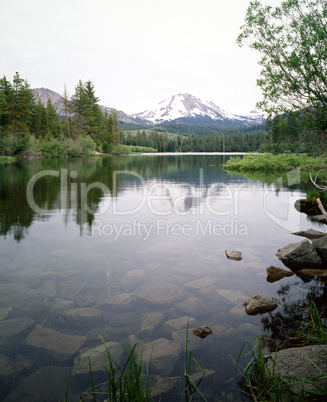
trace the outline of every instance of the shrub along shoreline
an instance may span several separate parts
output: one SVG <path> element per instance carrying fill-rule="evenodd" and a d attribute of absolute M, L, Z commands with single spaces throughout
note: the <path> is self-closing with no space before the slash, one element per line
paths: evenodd
<path fill-rule="evenodd" d="M 254 155 L 253 154 L 245 155 L 243 158 L 239 157 L 231 157 L 222 167 L 227 170 L 242 171 L 252 171 L 256 170 L 273 171 L 286 171 L 298 168 L 305 170 L 318 170 L 327 168 L 327 155 L 323 155 L 318 157 L 312 157 L 305 154 L 282 154 L 274 155 L 267 153 L 263 154 Z"/>

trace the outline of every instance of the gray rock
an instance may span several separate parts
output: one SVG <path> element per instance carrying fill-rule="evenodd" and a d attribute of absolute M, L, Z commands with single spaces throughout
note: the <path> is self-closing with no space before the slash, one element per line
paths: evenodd
<path fill-rule="evenodd" d="M 172 334 L 172 339 L 175 343 L 179 344 L 182 349 L 186 348 L 185 347 L 186 337 L 186 333 L 188 337 L 188 349 L 194 351 L 202 347 L 203 347 L 203 341 L 199 338 L 194 336 L 191 328 L 190 330 L 190 327 L 187 334 L 186 329 L 183 329 L 178 331 L 174 331 Z"/>
<path fill-rule="evenodd" d="M 241 303 L 243 302 L 244 298 L 248 297 L 242 292 L 237 290 L 229 289 L 218 289 L 217 292 L 219 295 L 227 300 L 237 306 Z"/>
<path fill-rule="evenodd" d="M 159 338 L 154 341 L 147 343 L 143 346 L 143 361 L 146 363 L 151 364 L 151 370 L 153 369 L 155 374 L 164 375 L 170 375 L 179 359 L 180 353 L 182 352 L 182 348 L 179 344 L 167 339 L 163 338 Z M 138 348 L 138 357 L 140 358 L 142 352 L 140 348 Z"/>
<path fill-rule="evenodd" d="M 185 314 L 186 314 L 197 317 L 198 316 L 203 316 L 204 314 L 208 314 L 210 311 L 206 304 L 204 304 L 202 300 L 199 298 L 195 297 L 191 297 L 181 302 L 176 305 L 176 308 Z"/>
<path fill-rule="evenodd" d="M 0 286 L 0 296 L 1 294 L 0 302 L 0 308 L 8 307 L 17 308 L 21 311 L 26 311 L 30 312 L 30 308 L 33 311 L 35 306 L 39 307 L 40 301 L 42 298 L 38 291 L 30 289 L 25 286 L 11 283 L 2 283 Z"/>
<path fill-rule="evenodd" d="M 70 358 L 74 354 L 76 353 L 86 340 L 87 338 L 83 336 L 73 335 L 69 335 L 58 332 L 51 329 L 45 328 L 40 325 L 36 325 L 32 332 L 28 336 L 26 339 L 26 344 L 30 346 L 50 352 L 54 358 L 60 361 L 64 361 Z"/>
<path fill-rule="evenodd" d="M 43 283 L 43 284 L 38 290 L 43 297 L 47 298 L 51 298 L 56 296 L 56 290 L 55 281 L 53 280 L 48 280 Z"/>
<path fill-rule="evenodd" d="M 152 384 L 151 391 L 151 396 L 154 397 L 158 396 L 164 393 L 167 393 L 177 386 L 179 379 L 175 377 L 170 377 L 154 376 L 150 376 L 150 383 Z"/>
<path fill-rule="evenodd" d="M 243 305 L 245 308 L 245 312 L 249 315 L 255 315 L 264 313 L 272 311 L 276 309 L 277 308 L 277 304 L 272 300 L 259 295 L 254 295 L 249 298 L 245 301 L 244 301 Z"/>
<path fill-rule="evenodd" d="M 67 318 L 72 320 L 76 322 L 88 324 L 97 321 L 97 319 L 101 317 L 101 311 L 97 309 L 83 307 L 81 308 L 71 309 L 64 311 L 63 315 Z"/>
<path fill-rule="evenodd" d="M 326 235 L 326 233 L 322 232 L 313 229 L 309 229 L 305 231 L 300 231 L 292 233 L 293 234 L 299 236 L 305 237 L 308 239 L 316 239 Z"/>
<path fill-rule="evenodd" d="M 304 240 L 298 243 L 292 243 L 278 250 L 276 255 L 284 264 L 286 266 L 292 269 L 315 268 L 320 268 L 322 265 L 322 261 L 317 252 L 311 243 L 307 240 Z"/>
<path fill-rule="evenodd" d="M 12 307 L 6 307 L 4 308 L 0 308 L 0 321 L 5 319 L 8 315 L 13 309 Z"/>
<path fill-rule="evenodd" d="M 14 319 L 11 319 L 0 321 L 0 349 L 8 351 L 8 348 L 16 349 L 16 342 L 19 342 L 22 337 L 29 332 L 29 330 L 34 326 L 34 321 L 30 319 L 26 318 L 18 318 Z"/>
<path fill-rule="evenodd" d="M 33 359 L 30 357 L 19 354 L 16 358 L 15 360 L 5 355 L 0 355 L 0 376 L 9 376 L 13 374 L 19 373 L 21 371 L 25 369 L 31 369 L 34 363 Z"/>
<path fill-rule="evenodd" d="M 324 263 L 324 267 L 322 267 L 327 269 L 327 235 L 325 235 L 321 237 L 313 240 L 313 245 L 317 252 L 319 256 L 322 260 Z"/>
<path fill-rule="evenodd" d="M 134 270 L 130 270 L 128 271 L 123 275 L 121 284 L 124 289 L 131 290 L 135 288 L 142 283 L 143 279 L 144 279 L 145 273 L 143 269 L 136 269 Z"/>
<path fill-rule="evenodd" d="M 150 282 L 136 294 L 140 298 L 151 303 L 158 305 L 177 302 L 182 299 L 183 293 L 180 288 L 176 285 L 172 283 L 168 283 L 164 282 L 160 283 L 152 283 Z"/>
<path fill-rule="evenodd" d="M 229 259 L 238 261 L 242 260 L 242 256 L 241 252 L 237 251 L 229 250 L 225 250 L 226 257 Z"/>
<path fill-rule="evenodd" d="M 315 379 L 314 382 L 324 389 L 327 389 L 327 377 L 322 375 L 322 372 L 327 373 L 327 361 L 326 357 L 327 353 L 327 345 L 312 345 L 303 347 L 285 349 L 278 352 L 270 356 L 267 363 L 268 370 L 276 373 L 277 369 L 275 365 L 278 361 L 278 372 L 284 379 L 287 383 L 287 378 L 294 377 L 298 380 L 292 381 L 296 392 L 299 394 L 303 386 L 305 391 L 315 390 L 315 388 L 309 383 L 303 381 L 303 377 L 310 379 L 314 379 L 316 377 L 323 377 L 319 380 Z"/>
<path fill-rule="evenodd" d="M 57 402 L 62 399 L 71 371 L 71 367 L 65 368 L 51 366 L 42 368 L 36 371 L 28 377 L 24 379 L 4 401 L 7 402 L 37 402 L 42 401 L 53 402 Z"/>
<path fill-rule="evenodd" d="M 114 305 L 120 308 L 124 306 L 124 307 L 130 304 L 135 298 L 133 294 L 134 293 L 120 293 L 118 294 L 113 296 L 108 299 L 103 300 L 102 299 L 100 303 L 97 304 L 102 308 L 107 308 L 111 309 Z"/>
<path fill-rule="evenodd" d="M 208 288 L 212 286 L 213 282 L 213 278 L 208 276 L 186 283 L 185 286 L 193 289 L 197 289 Z"/>
<path fill-rule="evenodd" d="M 72 308 L 74 305 L 73 301 L 59 298 L 55 298 L 51 310 L 54 311 L 58 311 L 58 312 L 67 310 Z"/>
<path fill-rule="evenodd" d="M 273 283 L 282 279 L 285 277 L 289 277 L 294 275 L 294 273 L 293 272 L 284 270 L 284 269 L 272 266 L 270 266 L 266 268 L 267 276 L 267 282 L 272 283 Z"/>
<path fill-rule="evenodd" d="M 164 316 L 162 313 L 156 312 L 151 312 L 147 314 L 142 324 L 141 328 L 141 332 L 143 335 L 146 334 L 151 334 L 154 330 L 157 325 L 163 320 Z"/>
<path fill-rule="evenodd" d="M 184 329 L 186 330 L 187 326 L 187 322 L 190 325 L 194 325 L 196 321 L 194 317 L 188 316 L 184 316 L 178 318 L 169 320 L 164 323 L 163 328 L 165 332 L 170 333 Z"/>
<path fill-rule="evenodd" d="M 74 360 L 73 375 L 78 374 L 84 374 L 89 372 L 89 360 L 91 364 L 92 371 L 104 371 L 108 368 L 109 360 L 107 353 L 107 348 L 111 357 L 119 366 L 122 360 L 123 352 L 122 345 L 117 342 L 107 342 L 106 344 L 102 344 L 96 347 L 77 356 Z"/>

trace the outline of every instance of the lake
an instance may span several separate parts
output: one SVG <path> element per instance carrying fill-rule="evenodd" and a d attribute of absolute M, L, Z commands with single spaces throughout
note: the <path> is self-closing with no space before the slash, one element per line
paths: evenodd
<path fill-rule="evenodd" d="M 307 189 L 311 188 L 308 174 L 297 171 L 283 174 L 259 172 L 248 176 L 228 173 L 220 166 L 230 155 L 151 155 L 63 160 L 37 160 L 0 165 L 0 234 L 0 381 L 2 401 L 57 401 L 64 396 L 67 380 L 71 380 L 69 388 L 70 400 L 76 400 L 87 385 L 88 374 L 71 375 L 78 370 L 76 355 L 102 346 L 101 338 L 117 350 L 117 342 L 144 345 L 144 359 L 152 354 L 151 381 L 155 400 L 170 401 L 181 400 L 179 393 L 183 387 L 186 333 L 189 324 L 188 346 L 207 373 L 198 388 L 210 401 L 236 401 L 241 399 L 240 375 L 236 373 L 235 362 L 245 341 L 252 341 L 261 334 L 275 339 L 295 316 L 295 310 L 306 306 L 309 291 L 318 297 L 324 292 L 324 285 L 317 280 L 304 280 L 295 275 L 273 283 L 267 282 L 266 268 L 272 265 L 285 268 L 275 255 L 280 247 L 303 240 L 291 232 L 313 228 L 326 232 L 326 228 L 313 223 L 294 208 L 294 201 L 305 197 Z M 278 308 L 272 313 L 250 316 L 245 313 L 242 303 L 255 293 L 278 301 Z M 204 339 L 197 338 L 190 330 L 203 325 L 209 326 L 213 333 Z M 243 259 L 239 261 L 227 259 L 225 250 L 241 251 Z M 94 373 L 99 381 L 103 381 L 103 372 Z M 193 371 L 200 370 L 194 362 Z M 245 356 L 240 363 L 248 363 Z"/>

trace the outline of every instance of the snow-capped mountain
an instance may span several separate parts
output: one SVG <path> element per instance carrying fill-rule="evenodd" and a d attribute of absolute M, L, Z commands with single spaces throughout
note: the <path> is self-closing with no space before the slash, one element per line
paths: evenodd
<path fill-rule="evenodd" d="M 210 101 L 203 101 L 189 94 L 178 94 L 161 102 L 152 109 L 144 112 L 131 115 L 128 115 L 122 111 L 118 111 L 118 117 L 120 121 L 128 123 L 140 124 L 145 125 L 177 123 L 183 124 L 206 125 L 221 127 L 241 127 L 264 123 L 265 119 L 265 115 L 253 110 L 248 115 L 242 116 L 227 112 L 223 110 Z M 47 88 L 36 88 L 32 90 L 36 98 L 40 98 L 45 106 L 49 97 L 60 115 L 64 115 L 63 101 L 63 97 L 59 94 Z M 99 105 L 104 112 L 110 113 L 111 108 L 101 105 Z"/>
<path fill-rule="evenodd" d="M 169 123 L 179 123 L 205 125 L 232 127 L 248 126 L 255 124 L 262 124 L 265 120 L 265 116 L 255 111 L 251 111 L 248 115 L 244 116 L 236 115 L 232 113 L 226 112 L 210 101 L 203 101 L 193 95 L 187 94 L 178 94 L 161 102 L 151 110 L 147 110 L 141 113 L 131 115 L 133 118 L 145 120 L 152 124 Z"/>

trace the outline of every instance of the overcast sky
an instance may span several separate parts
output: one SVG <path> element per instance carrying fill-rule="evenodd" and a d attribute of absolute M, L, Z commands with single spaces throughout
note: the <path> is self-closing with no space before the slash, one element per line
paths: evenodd
<path fill-rule="evenodd" d="M 92 80 L 101 104 L 121 110 L 129 114 L 141 112 L 178 93 L 189 93 L 202 99 L 212 101 L 224 110 L 240 114 L 250 112 L 260 98 L 260 90 L 255 85 L 261 68 L 258 64 L 259 55 L 247 47 L 241 48 L 235 43 L 250 0 L 14 0 L 0 0 L 0 77 L 4 75 L 11 81 L 16 71 L 34 88 L 45 87 L 62 94 L 65 83 L 70 96 L 73 92 L 79 80 Z M 280 0 L 263 0 L 265 4 L 276 6 L 280 4 Z"/>

